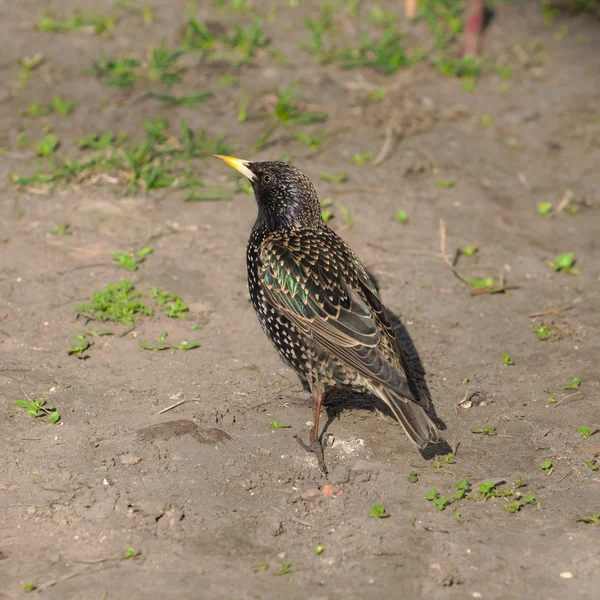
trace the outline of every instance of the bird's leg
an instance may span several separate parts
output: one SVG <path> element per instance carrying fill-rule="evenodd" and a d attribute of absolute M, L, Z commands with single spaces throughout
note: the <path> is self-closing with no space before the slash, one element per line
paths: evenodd
<path fill-rule="evenodd" d="M 297 435 L 295 438 L 304 449 L 309 452 L 314 452 L 317 456 L 319 467 L 322 472 L 327 473 L 326 469 L 322 445 L 319 438 L 319 422 L 321 406 L 326 399 L 333 394 L 340 390 L 335 386 L 324 392 L 321 390 L 315 392 L 315 412 L 313 429 L 311 431 L 309 439 L 309 444 L 305 444 Z"/>

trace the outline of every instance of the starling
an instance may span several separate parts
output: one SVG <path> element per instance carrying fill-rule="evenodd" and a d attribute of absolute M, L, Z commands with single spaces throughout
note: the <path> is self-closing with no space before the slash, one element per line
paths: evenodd
<path fill-rule="evenodd" d="M 407 364 L 398 344 L 386 310 L 379 297 L 377 289 L 356 254 L 323 220 L 316 190 L 307 176 L 291 165 L 280 162 L 252 162 L 228 156 L 216 156 L 249 178 L 251 182 L 258 206 L 258 216 L 251 233 L 246 252 L 249 291 L 252 303 L 263 330 L 278 351 L 282 359 L 307 382 L 315 401 L 315 416 L 309 446 L 298 440 L 304 448 L 317 454 L 320 468 L 324 470 L 323 453 L 319 438 L 319 419 L 321 404 L 330 394 L 344 388 L 373 393 L 386 403 L 415 445 L 420 449 L 439 439 L 437 429 L 420 404 L 418 390 L 411 378 Z"/>

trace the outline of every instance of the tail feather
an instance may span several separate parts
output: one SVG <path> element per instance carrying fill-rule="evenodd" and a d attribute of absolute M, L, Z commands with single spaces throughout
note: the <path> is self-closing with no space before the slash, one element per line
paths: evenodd
<path fill-rule="evenodd" d="M 439 436 L 437 428 L 425 411 L 420 405 L 401 396 L 388 389 L 377 388 L 373 388 L 373 392 L 382 399 L 391 410 L 412 442 L 421 450 L 425 449 L 429 443 L 434 443 L 439 442 Z"/>

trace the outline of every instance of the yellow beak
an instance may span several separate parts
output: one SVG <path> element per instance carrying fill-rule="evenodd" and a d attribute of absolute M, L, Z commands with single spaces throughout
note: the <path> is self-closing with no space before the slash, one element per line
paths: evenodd
<path fill-rule="evenodd" d="M 247 165 L 251 164 L 251 161 L 248 161 L 233 157 L 229 156 L 219 155 L 214 155 L 215 157 L 220 159 L 226 163 L 230 166 L 234 168 L 244 175 L 249 179 L 252 180 L 256 177 L 254 173 L 249 169 Z"/>

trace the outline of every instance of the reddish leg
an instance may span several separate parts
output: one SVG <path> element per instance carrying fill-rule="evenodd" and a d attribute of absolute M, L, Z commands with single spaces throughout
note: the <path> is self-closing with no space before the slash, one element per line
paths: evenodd
<path fill-rule="evenodd" d="M 463 55 L 476 55 L 479 50 L 479 42 L 484 20 L 484 0 L 470 0 L 469 3 L 465 24 L 464 49 Z"/>
<path fill-rule="evenodd" d="M 323 449 L 319 437 L 319 422 L 321 406 L 325 400 L 335 393 L 339 391 L 339 387 L 335 386 L 324 392 L 320 390 L 314 390 L 315 404 L 314 425 L 309 438 L 309 444 L 305 444 L 297 435 L 295 438 L 298 442 L 306 451 L 316 453 L 320 469 L 323 473 L 327 473 L 324 460 Z"/>

